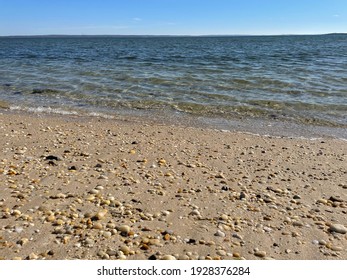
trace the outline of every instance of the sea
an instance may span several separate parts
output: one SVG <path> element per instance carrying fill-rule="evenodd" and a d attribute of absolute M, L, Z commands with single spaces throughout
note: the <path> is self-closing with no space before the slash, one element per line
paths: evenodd
<path fill-rule="evenodd" d="M 347 139 L 347 34 L 329 34 L 325 35 L 275 36 L 47 36 L 25 37 L 0 37 L 0 102 L 8 105 L 9 110 L 41 113 L 90 116 L 110 118 L 133 118 L 170 124 L 189 125 L 278 136 L 309 137 L 330 137 Z"/>

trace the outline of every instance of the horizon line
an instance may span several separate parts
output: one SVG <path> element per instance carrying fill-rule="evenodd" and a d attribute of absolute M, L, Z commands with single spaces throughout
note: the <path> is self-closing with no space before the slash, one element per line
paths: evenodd
<path fill-rule="evenodd" d="M 231 37 L 254 36 L 311 36 L 334 35 L 347 35 L 347 33 L 335 32 L 329 33 L 306 33 L 308 34 L 303 33 L 295 34 L 297 33 L 274 34 L 202 34 L 198 35 L 180 34 L 176 34 L 172 35 L 168 34 L 123 34 L 66 34 L 39 34 L 33 35 L 35 34 L 27 35 L 0 35 L 0 37 Z"/>

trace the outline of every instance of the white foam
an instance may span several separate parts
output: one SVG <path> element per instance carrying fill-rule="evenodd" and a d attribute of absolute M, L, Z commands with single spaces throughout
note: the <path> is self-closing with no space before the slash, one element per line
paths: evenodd
<path fill-rule="evenodd" d="M 43 107 L 39 107 L 35 108 L 31 107 L 27 108 L 28 107 L 14 106 L 10 106 L 11 111 L 12 110 L 16 110 L 25 111 L 33 113 L 45 113 L 65 115 L 77 115 L 79 114 L 75 111 L 70 111 L 59 108 Z"/>

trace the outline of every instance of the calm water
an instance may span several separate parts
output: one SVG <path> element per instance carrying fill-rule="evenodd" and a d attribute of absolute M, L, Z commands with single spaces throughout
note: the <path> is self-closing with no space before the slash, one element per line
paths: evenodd
<path fill-rule="evenodd" d="M 332 127 L 347 128 L 347 35 L 327 35 L 322 36 L 206 37 L 159 37 L 135 38 L 101 37 L 30 38 L 0 38 L 0 100 L 5 101 L 14 108 L 114 114 L 125 112 L 151 112 L 151 114 L 184 115 L 225 120 L 246 119 L 267 120 Z"/>

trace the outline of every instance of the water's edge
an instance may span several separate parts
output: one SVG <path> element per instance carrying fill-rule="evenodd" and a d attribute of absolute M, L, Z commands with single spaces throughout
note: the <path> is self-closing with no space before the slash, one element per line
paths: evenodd
<path fill-rule="evenodd" d="M 162 125 L 186 127 L 192 127 L 206 129 L 213 129 L 241 133 L 252 134 L 262 136 L 286 138 L 319 139 L 338 139 L 347 141 L 347 130 L 343 128 L 302 124 L 284 121 L 272 121 L 267 119 L 255 118 L 249 118 L 227 119 L 212 117 L 194 116 L 186 113 L 176 112 L 175 114 L 152 110 L 127 110 L 119 111 L 114 114 L 99 112 L 75 111 L 68 111 L 61 109 L 54 109 L 49 107 L 29 108 L 16 106 L 0 107 L 0 114 L 4 114 L 8 115 L 15 114 L 38 116 L 41 118 L 50 117 L 55 117 L 67 119 L 73 121 L 77 119 L 95 119 L 119 122 L 124 122 L 141 123 L 151 125 Z"/>

